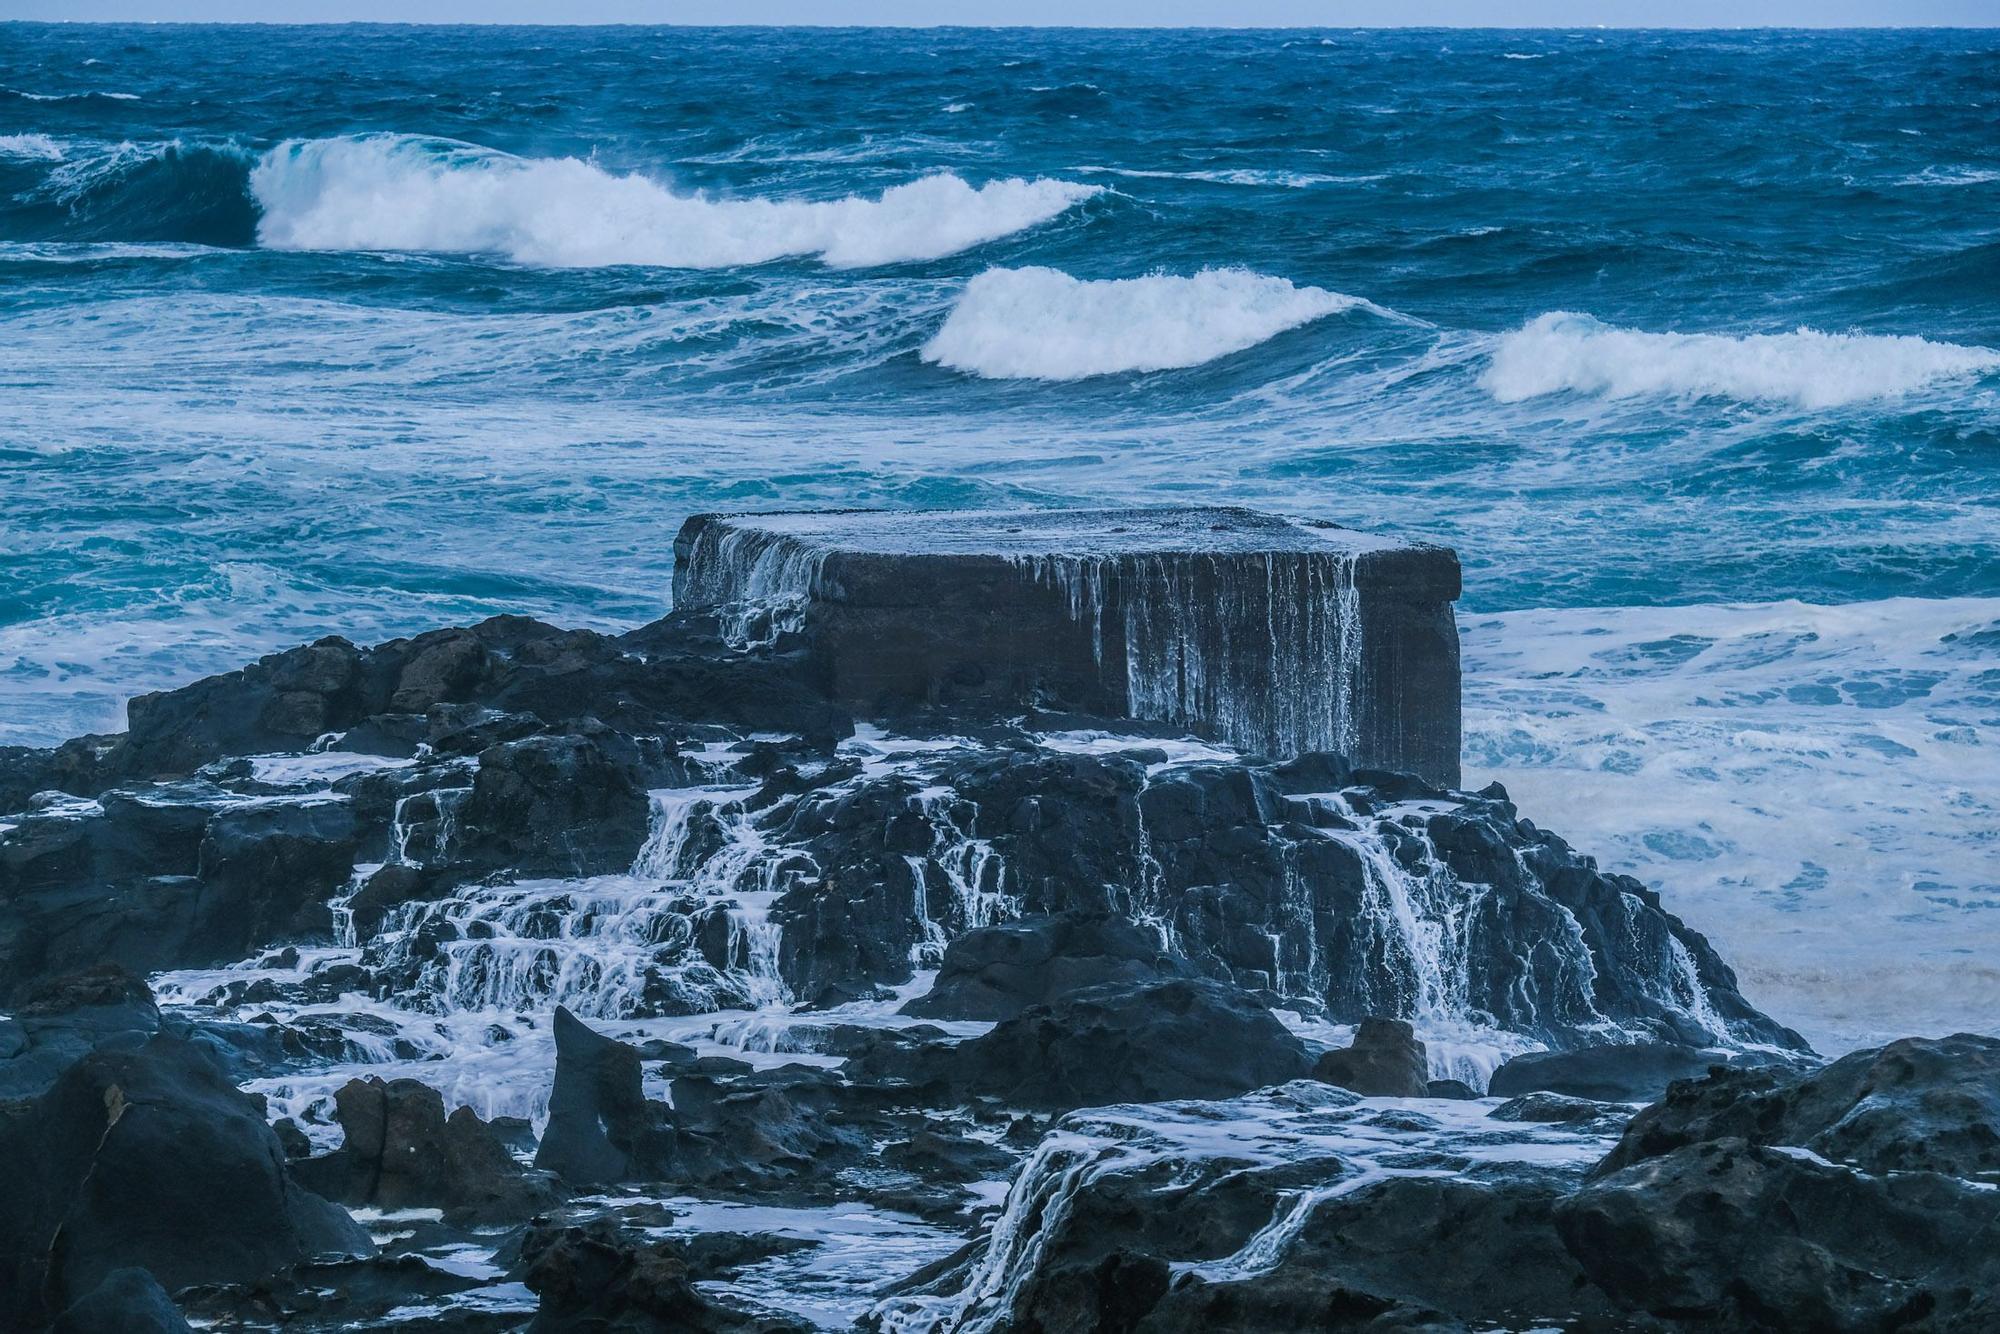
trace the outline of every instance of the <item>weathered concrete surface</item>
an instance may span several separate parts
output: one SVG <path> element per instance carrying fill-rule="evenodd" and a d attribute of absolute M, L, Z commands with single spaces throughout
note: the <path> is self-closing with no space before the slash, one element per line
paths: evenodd
<path fill-rule="evenodd" d="M 1284 756 L 1312 750 L 1336 751 L 1360 766 L 1404 770 L 1452 787 L 1459 781 L 1459 647 L 1451 606 L 1462 586 L 1455 552 L 1233 507 L 1036 511 L 852 511 L 695 515 L 676 537 L 675 605 L 718 610 L 732 637 L 747 644 L 801 633 L 828 693 L 859 711 L 881 716 L 924 705 L 1012 701 L 1174 723 L 1256 753 Z"/>

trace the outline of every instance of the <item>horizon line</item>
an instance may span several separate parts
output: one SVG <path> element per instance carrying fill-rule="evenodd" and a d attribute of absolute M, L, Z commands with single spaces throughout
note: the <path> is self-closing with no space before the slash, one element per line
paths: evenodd
<path fill-rule="evenodd" d="M 1507 25 L 1438 23 L 1256 24 L 988 23 L 776 23 L 724 22 L 696 23 L 577 20 L 560 21 L 463 19 L 454 21 L 371 19 L 314 20 L 105 18 L 99 19 L 0 18 L 0 26 L 120 27 L 397 28 L 621 28 L 746 31 L 954 31 L 977 32 L 1022 31 L 1075 32 L 1307 32 L 1602 33 L 1720 33 L 1991 32 L 2000 29 L 2000 18 L 1988 24 L 1942 23 L 1747 24 L 1724 26 L 1709 24 L 1655 24 Z"/>

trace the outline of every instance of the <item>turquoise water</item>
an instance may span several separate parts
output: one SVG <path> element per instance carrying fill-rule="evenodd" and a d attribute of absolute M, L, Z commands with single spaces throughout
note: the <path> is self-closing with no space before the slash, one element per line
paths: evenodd
<path fill-rule="evenodd" d="M 245 29 L 0 25 L 0 744 L 119 726 L 123 699 L 333 631 L 364 641 L 504 610 L 612 627 L 663 611 L 678 520 L 712 506 L 1046 504 L 1223 499 L 1451 542 L 1467 564 L 1468 778 L 1506 780 L 1531 816 L 1651 881 L 1741 964 L 1751 996 L 1829 1047 L 1912 1028 L 1992 1025 L 2000 994 L 2000 350 L 2000 37 L 1984 34 L 714 32 L 658 29 Z"/>

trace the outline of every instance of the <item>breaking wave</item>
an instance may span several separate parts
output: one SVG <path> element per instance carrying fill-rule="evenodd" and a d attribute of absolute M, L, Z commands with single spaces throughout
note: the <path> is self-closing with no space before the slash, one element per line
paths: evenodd
<path fill-rule="evenodd" d="M 1749 335 L 1647 333 L 1608 325 L 1586 315 L 1560 311 L 1544 314 L 1500 338 L 1480 384 L 1501 403 L 1566 392 L 1617 398 L 1645 396 L 1720 397 L 1750 402 L 1776 402 L 1817 409 L 1911 393 L 1940 381 L 2000 370 L 2000 350 L 1931 341 L 1918 336 L 1830 334 L 1803 328 L 1793 333 Z"/>
<path fill-rule="evenodd" d="M 1250 348 L 1283 332 L 1330 315 L 1359 308 L 1387 314 L 1366 300 L 1236 268 L 1208 269 L 1187 277 L 1158 274 L 1133 279 L 1086 281 L 1047 267 L 987 270 L 970 282 L 941 329 L 921 350 L 925 361 L 988 378 L 1073 380 L 1102 375 L 1191 367 Z"/>
<path fill-rule="evenodd" d="M 551 267 L 635 265 L 712 269 L 808 255 L 840 268 L 936 259 L 1042 224 L 1099 191 L 1097 187 L 1053 179 L 1003 179 L 976 188 L 951 173 L 930 175 L 870 197 L 854 195 L 834 200 L 726 199 L 675 191 L 641 174 L 619 175 L 577 158 L 524 159 L 475 145 L 398 135 L 288 141 L 268 152 L 251 172 L 250 185 L 263 215 L 256 234 L 266 248 L 324 250 L 408 250 L 503 254 L 519 263 Z"/>

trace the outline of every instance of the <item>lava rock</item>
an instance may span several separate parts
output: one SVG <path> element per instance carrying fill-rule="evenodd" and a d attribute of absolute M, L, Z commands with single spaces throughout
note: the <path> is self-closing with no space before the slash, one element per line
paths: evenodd
<path fill-rule="evenodd" d="M 1422 1097 L 1429 1095 L 1428 1059 L 1425 1044 L 1415 1036 L 1413 1025 L 1404 1020 L 1371 1018 L 1361 1021 L 1351 1047 L 1326 1051 L 1314 1066 L 1311 1077 L 1367 1096 Z"/>
<path fill-rule="evenodd" d="M 1013 1018 L 1031 1006 L 1048 1004 L 1095 986 L 1192 975 L 1191 965 L 1163 950 L 1157 932 L 1123 917 L 1100 913 L 1071 912 L 1048 917 L 1030 918 L 969 931 L 947 945 L 933 989 L 901 1007 L 904 1014 L 947 1020 L 999 1021 Z"/>
<path fill-rule="evenodd" d="M 1589 1121 L 1621 1109 L 1578 1098 L 1544 1092 L 1536 1092 L 1519 1096 L 1501 1104 L 1488 1113 L 1489 1119 L 1520 1123 L 1565 1124 Z"/>
<path fill-rule="evenodd" d="M 334 1152 L 294 1164 L 295 1174 L 310 1188 L 341 1203 L 395 1209 L 435 1207 L 467 1222 L 521 1219 L 554 1202 L 556 1195 L 546 1178 L 527 1176 L 495 1133 L 470 1108 L 460 1107 L 447 1116 L 441 1094 L 415 1079 L 353 1079 L 335 1094 L 336 1116 L 346 1138 Z"/>
<path fill-rule="evenodd" d="M 588 1028 L 565 1007 L 558 1006 L 553 1019 L 556 1067 L 548 1119 L 534 1163 L 539 1170 L 552 1171 L 572 1186 L 660 1178 L 671 1168 L 676 1140 L 668 1108 L 644 1099 L 640 1051 Z"/>
<path fill-rule="evenodd" d="M 366 1254 L 374 1249 L 367 1235 L 342 1209 L 296 1185 L 259 1102 L 235 1089 L 198 1048 L 162 1035 L 135 1050 L 97 1050 L 72 1066 L 45 1093 L 0 1122 L 0 1272 L 13 1280 L 0 1289 L 0 1326 L 34 1328 L 88 1294 L 117 1270 L 141 1266 L 170 1291 L 195 1283 L 248 1280 L 321 1253 Z"/>
<path fill-rule="evenodd" d="M 668 1169 L 674 1181 L 753 1191 L 779 1189 L 860 1162 L 872 1149 L 868 1136 L 836 1122 L 841 1080 L 829 1073 L 808 1067 L 786 1067 L 724 1080 L 696 1073 L 676 1077 L 670 1084 L 675 1135 L 673 1160 Z"/>

